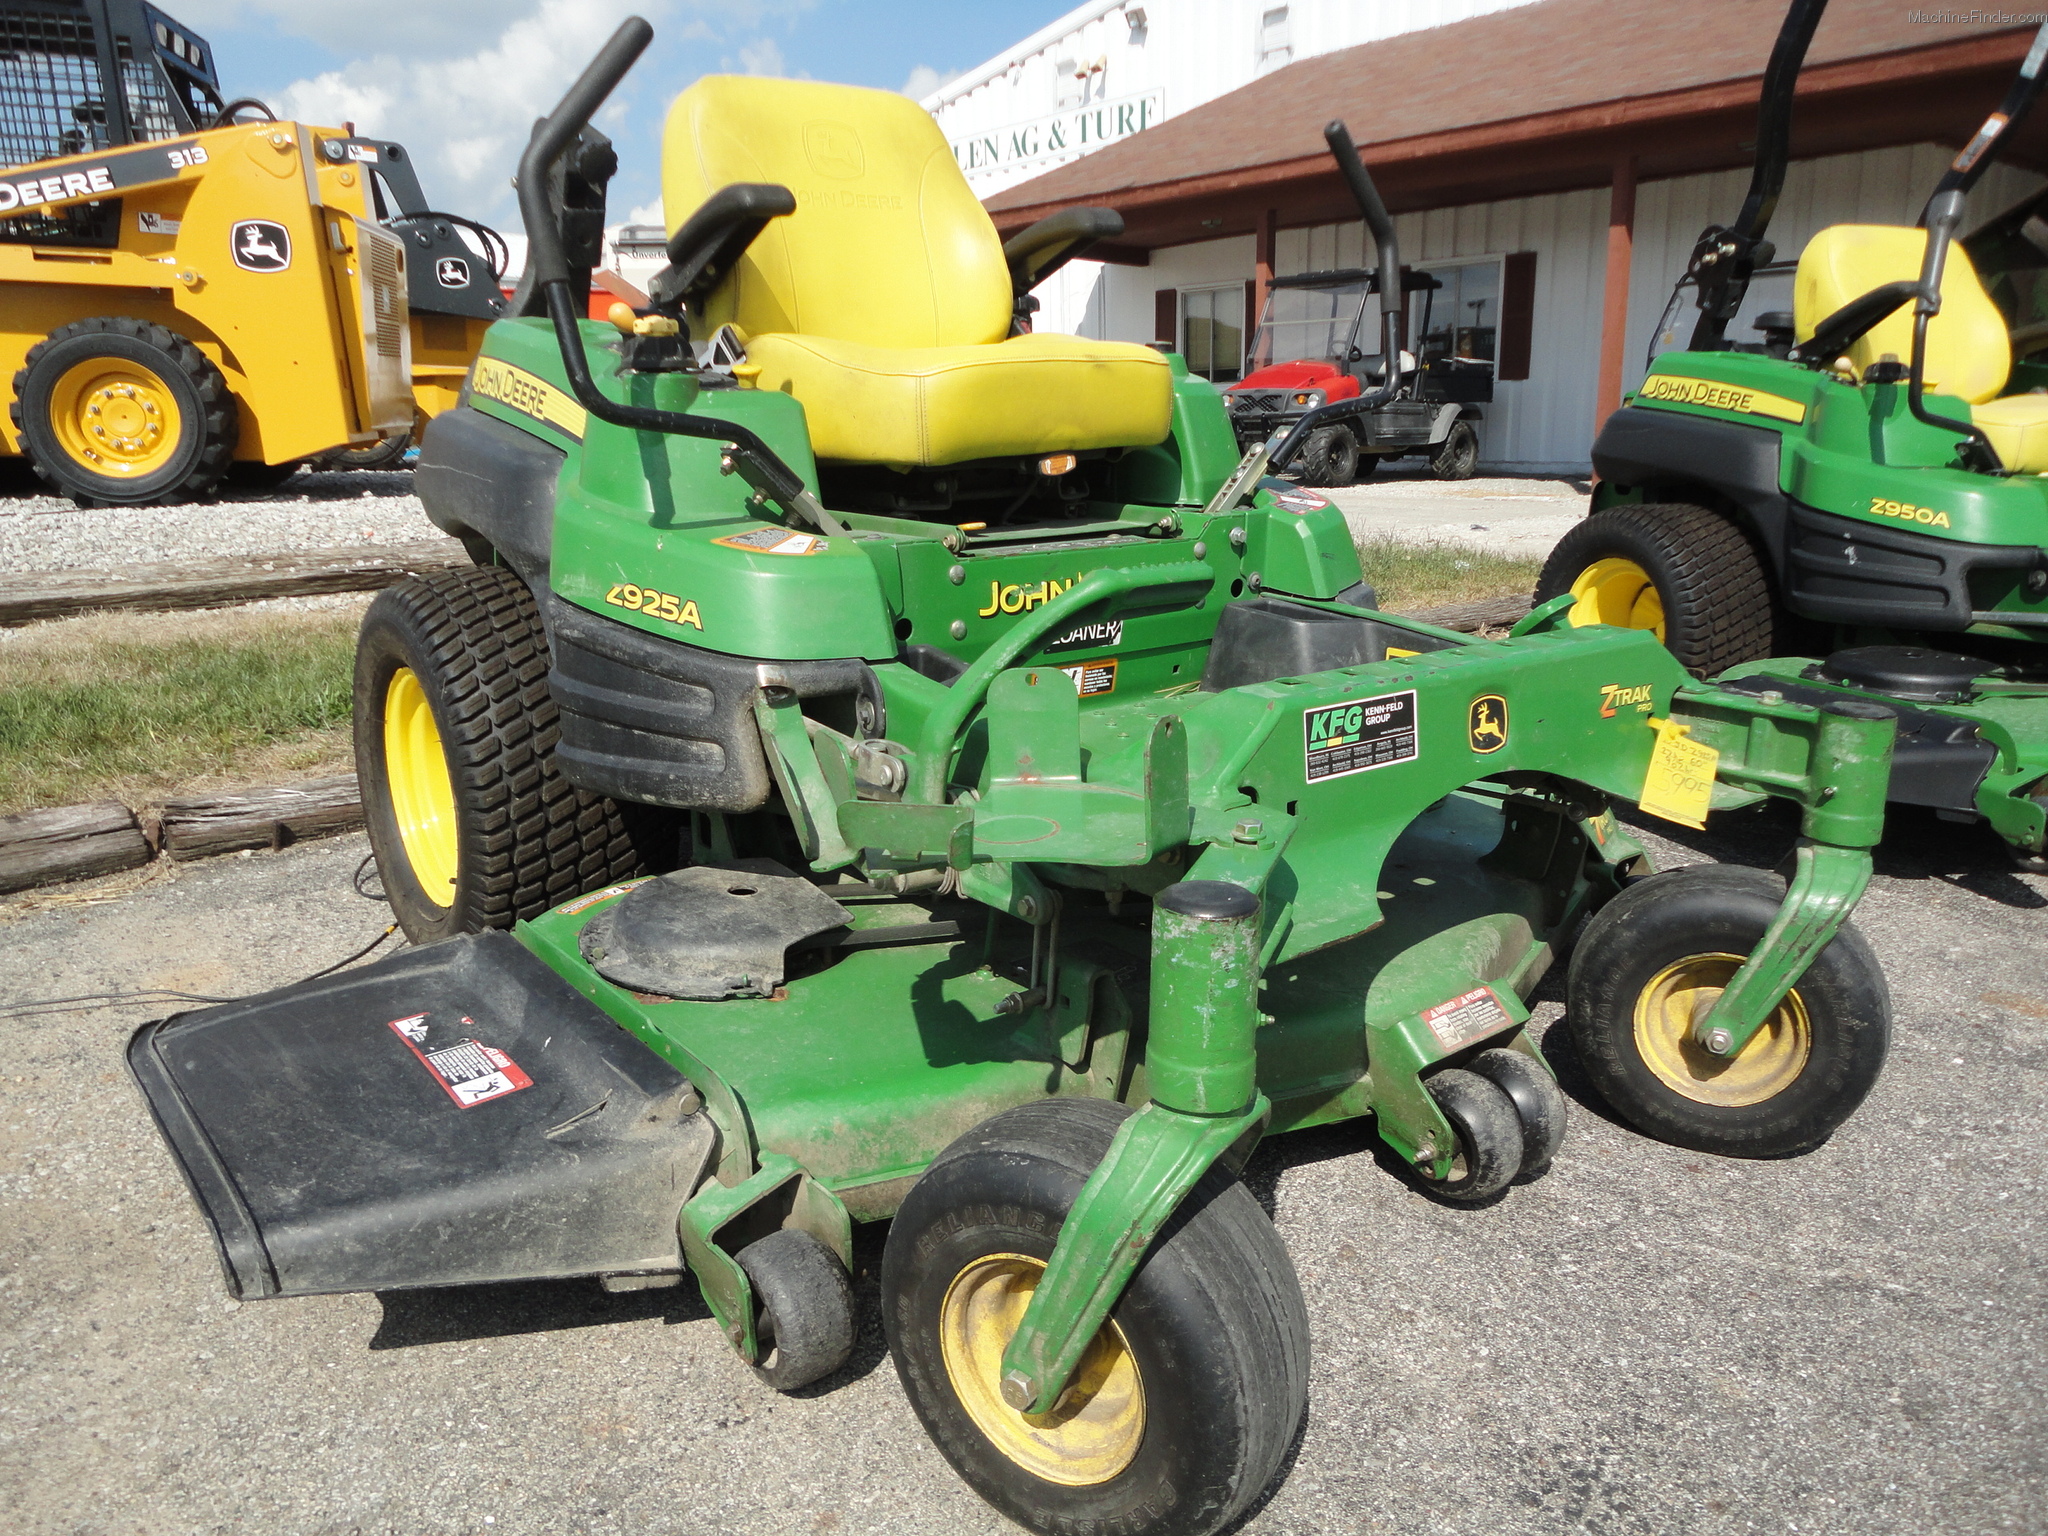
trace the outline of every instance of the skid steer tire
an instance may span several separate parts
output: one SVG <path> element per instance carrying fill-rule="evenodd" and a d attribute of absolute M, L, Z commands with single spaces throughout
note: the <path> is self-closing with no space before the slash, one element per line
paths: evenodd
<path fill-rule="evenodd" d="M 1076 1195 L 1106 1152 L 1129 1107 L 1100 1100 L 1038 1101 L 992 1117 L 950 1145 L 915 1185 L 891 1225 L 882 1271 L 884 1318 L 891 1352 L 908 1397 L 935 1444 L 971 1486 L 1005 1515 L 1034 1531 L 1113 1531 L 1135 1536 L 1207 1536 L 1240 1517 L 1277 1477 L 1307 1408 L 1308 1331 L 1305 1308 L 1293 1267 L 1269 1220 L 1242 1184 L 1224 1170 L 1211 1168 L 1165 1224 L 1052 1413 L 1027 1419 L 1000 1398 L 999 1360 Z"/>
<path fill-rule="evenodd" d="M 1883 973 L 1862 934 L 1846 924 L 1815 958 L 1762 1028 L 1732 1057 L 1716 1058 L 1689 1039 L 1695 1015 L 1711 1004 L 1774 919 L 1785 892 L 1781 881 L 1759 870 L 1728 866 L 1698 866 L 1658 874 L 1633 884 L 1594 916 L 1569 965 L 1566 1023 L 1579 1062 L 1607 1104 L 1641 1132 L 1679 1146 L 1730 1157 L 1769 1158 L 1798 1154 L 1821 1144 L 1849 1117 L 1874 1086 L 1887 1055 L 1891 1005 Z"/>
<path fill-rule="evenodd" d="M 416 944 L 511 924 L 592 889 L 643 871 L 622 807 L 570 785 L 552 761 L 558 717 L 548 690 L 549 651 L 533 598 L 516 576 L 501 568 L 473 567 L 404 580 L 373 599 L 360 631 L 354 678 L 354 740 L 363 807 L 384 890 L 407 936 Z"/>
<path fill-rule="evenodd" d="M 1652 630 L 1687 670 L 1702 678 L 1773 652 L 1776 618 L 1771 584 L 1758 551 L 1740 527 L 1718 511 L 1691 504 L 1659 503 L 1617 507 L 1594 513 L 1572 528 L 1556 545 L 1541 571 L 1534 600 L 1537 605 L 1568 592 L 1577 597 L 1570 619 L 1575 626 L 1602 623 Z"/>
<path fill-rule="evenodd" d="M 30 349 L 14 380 L 10 416 L 23 448 L 43 482 L 83 507 L 188 502 L 210 494 L 228 470 L 240 427 L 236 404 L 219 369 L 189 340 L 162 326 L 131 318 L 97 317 L 64 325 Z"/>

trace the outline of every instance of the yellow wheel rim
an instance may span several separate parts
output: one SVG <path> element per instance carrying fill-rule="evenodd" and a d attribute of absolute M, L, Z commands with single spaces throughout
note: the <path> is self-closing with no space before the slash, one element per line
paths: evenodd
<path fill-rule="evenodd" d="M 458 867 L 458 842 L 452 781 L 437 724 L 423 688 L 411 669 L 400 667 L 387 686 L 384 717 L 385 766 L 393 812 L 409 867 L 422 893 L 437 906 L 452 906 Z"/>
<path fill-rule="evenodd" d="M 1812 1052 L 1812 1033 L 1807 1011 L 1795 988 L 1733 1058 L 1714 1057 L 1691 1038 L 1694 1020 L 1712 1007 L 1744 960 L 1733 954 L 1711 953 L 1685 958 L 1659 972 L 1637 997 L 1633 1021 L 1635 1046 L 1647 1066 L 1668 1087 L 1690 1100 L 1717 1107 L 1734 1108 L 1763 1102 L 1788 1088 L 1804 1072 Z"/>
<path fill-rule="evenodd" d="M 1123 1333 L 1113 1320 L 1106 1323 L 1086 1350 L 1069 1387 L 1049 1414 L 1024 1416 L 1008 1406 L 1000 1396 L 1001 1361 L 1045 1268 L 1041 1259 L 1001 1253 L 977 1260 L 955 1277 L 941 1305 L 940 1340 L 943 1363 L 956 1396 L 982 1434 L 1013 1463 L 1042 1480 L 1068 1487 L 1105 1483 L 1126 1469 L 1137 1454 L 1145 1429 L 1144 1385 Z"/>
<path fill-rule="evenodd" d="M 182 417 L 174 395 L 161 377 L 143 364 L 125 358 L 99 357 L 74 365 L 58 379 L 49 399 L 49 421 L 59 446 L 77 465 L 110 478 L 141 479 L 171 463 L 182 439 Z"/>
<path fill-rule="evenodd" d="M 1600 624 L 1653 631 L 1660 643 L 1666 639 L 1664 608 L 1652 577 L 1634 561 L 1618 557 L 1600 559 L 1581 571 L 1569 589 L 1576 601 L 1569 614 L 1573 627 Z"/>

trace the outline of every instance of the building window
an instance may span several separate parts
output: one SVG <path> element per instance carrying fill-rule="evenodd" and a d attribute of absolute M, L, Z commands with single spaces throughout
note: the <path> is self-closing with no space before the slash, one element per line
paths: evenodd
<path fill-rule="evenodd" d="M 1182 295 L 1182 334 L 1181 351 L 1190 373 L 1217 382 L 1232 382 L 1241 376 L 1243 362 L 1244 286 L 1240 283 L 1224 287 L 1185 290 Z"/>
<path fill-rule="evenodd" d="M 1501 317 L 1501 263 L 1496 257 L 1482 261 L 1420 268 L 1442 286 L 1432 291 L 1416 292 L 1410 298 L 1409 346 L 1423 363 L 1454 359 L 1491 374 L 1496 357 Z"/>
<path fill-rule="evenodd" d="M 1284 65 L 1292 60 L 1291 31 L 1288 6 L 1280 6 L 1265 10 L 1261 17 L 1258 44 L 1258 68 L 1261 72 Z"/>

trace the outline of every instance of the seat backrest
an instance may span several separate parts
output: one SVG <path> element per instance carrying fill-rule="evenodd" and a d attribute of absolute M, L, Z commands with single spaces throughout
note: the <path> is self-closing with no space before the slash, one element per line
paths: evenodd
<path fill-rule="evenodd" d="M 882 90 L 769 78 L 706 75 L 677 97 L 666 122 L 663 161 L 664 210 L 671 233 L 718 188 L 740 181 L 787 185 L 798 201 L 795 214 L 771 222 L 704 306 L 702 333 L 729 322 L 746 334 L 798 333 L 881 347 L 928 347 L 999 342 L 1009 334 L 1014 298 L 994 224 L 970 190 L 936 122 L 916 101 Z"/>
<path fill-rule="evenodd" d="M 1925 252 L 1925 230 L 1894 226 L 1838 225 L 1825 228 L 1808 243 L 1798 262 L 1794 299 L 1795 336 L 1802 342 L 1810 338 L 1822 321 L 1846 303 L 1888 282 L 1917 280 Z M 1941 311 L 1929 324 L 1926 372 L 1928 387 L 1977 403 L 1995 397 L 2006 384 L 2012 363 L 2007 323 L 1980 283 L 1966 249 L 1952 242 L 1944 264 Z M 1889 353 L 1906 362 L 1912 353 L 1913 304 L 1907 303 L 1857 341 L 1846 354 L 1859 372 Z"/>

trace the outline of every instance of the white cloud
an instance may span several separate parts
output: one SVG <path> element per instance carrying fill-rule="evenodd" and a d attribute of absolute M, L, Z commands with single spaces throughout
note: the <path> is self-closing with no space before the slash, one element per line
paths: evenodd
<path fill-rule="evenodd" d="M 940 71 L 928 65 L 920 64 L 912 68 L 899 93 L 916 100 L 921 100 L 958 78 L 964 71 Z"/>
<path fill-rule="evenodd" d="M 663 200 L 658 198 L 653 202 L 636 206 L 628 213 L 624 222 L 633 224 L 666 226 Z"/>
<path fill-rule="evenodd" d="M 772 38 L 762 37 L 740 47 L 737 53 L 742 73 L 755 76 L 784 77 L 787 73 L 784 57 L 778 44 Z"/>
<path fill-rule="evenodd" d="M 376 56 L 356 59 L 337 69 L 287 85 L 275 103 L 281 116 L 316 123 L 354 122 L 360 132 L 397 139 L 414 152 L 431 202 L 486 219 L 502 213 L 510 204 L 509 176 L 536 118 L 551 108 L 603 39 L 634 9 L 660 9 L 634 0 L 538 0 L 482 48 L 450 58 Z M 359 35 L 377 35 L 373 17 L 382 12 L 420 11 L 397 0 L 362 0 L 350 8 Z M 247 0 L 252 7 L 282 8 L 289 0 Z M 486 14 L 486 6 L 471 1 L 448 9 Z"/>

